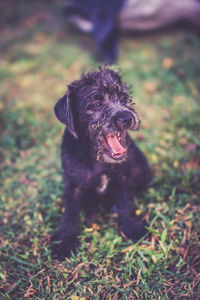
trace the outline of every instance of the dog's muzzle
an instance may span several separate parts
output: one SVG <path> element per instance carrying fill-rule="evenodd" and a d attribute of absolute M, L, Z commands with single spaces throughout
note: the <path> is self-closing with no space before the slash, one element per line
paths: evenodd
<path fill-rule="evenodd" d="M 112 132 L 104 134 L 104 138 L 103 140 L 104 144 L 104 148 L 106 152 L 107 155 L 114 160 L 120 160 L 120 161 L 125 159 L 127 154 L 126 135 L 126 131 L 133 128 L 135 121 L 134 117 L 132 113 L 128 111 L 120 111 L 115 114 L 112 118 Z"/>

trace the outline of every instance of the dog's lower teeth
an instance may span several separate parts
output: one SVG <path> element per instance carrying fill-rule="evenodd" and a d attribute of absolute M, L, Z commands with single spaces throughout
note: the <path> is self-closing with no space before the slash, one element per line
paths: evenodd
<path fill-rule="evenodd" d="M 124 156 L 121 154 L 116 154 L 112 153 L 112 156 L 116 157 L 117 158 Z"/>

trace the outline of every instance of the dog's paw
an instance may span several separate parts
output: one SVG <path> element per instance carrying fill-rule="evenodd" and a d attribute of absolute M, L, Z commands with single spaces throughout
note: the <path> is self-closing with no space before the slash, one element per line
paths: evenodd
<path fill-rule="evenodd" d="M 59 234 L 55 234 L 52 238 L 52 255 L 56 258 L 61 261 L 65 259 L 65 257 L 70 257 L 73 251 L 74 253 L 78 242 L 77 238 L 75 235 L 71 235 L 63 237 L 62 238 Z"/>
<path fill-rule="evenodd" d="M 146 234 L 148 233 L 147 229 L 145 228 L 147 225 L 147 223 L 140 220 L 141 221 L 132 220 L 130 220 L 121 228 L 123 232 L 126 236 L 128 238 L 132 240 L 134 241 L 132 242 L 136 242 Z"/>

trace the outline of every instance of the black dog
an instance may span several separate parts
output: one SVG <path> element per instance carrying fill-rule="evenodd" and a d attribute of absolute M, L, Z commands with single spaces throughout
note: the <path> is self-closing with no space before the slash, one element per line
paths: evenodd
<path fill-rule="evenodd" d="M 62 166 L 64 170 L 64 196 L 66 209 L 61 221 L 59 229 L 54 239 L 61 242 L 56 242 L 53 250 L 57 257 L 61 259 L 70 255 L 71 251 L 74 250 L 77 244 L 77 236 L 79 232 L 79 217 L 80 209 L 83 208 L 86 213 L 86 218 L 88 222 L 92 220 L 100 203 L 106 208 L 116 207 L 118 215 L 119 227 L 127 237 L 135 241 L 144 235 L 146 231 L 144 223 L 135 216 L 135 208 L 133 202 L 134 195 L 143 190 L 148 184 L 150 177 L 150 171 L 146 160 L 144 156 L 131 139 L 126 130 L 137 130 L 139 126 L 140 122 L 139 118 L 133 106 L 125 84 L 121 80 L 119 74 L 113 70 L 105 67 L 92 72 L 82 75 L 81 79 L 73 82 L 68 87 L 68 92 L 57 103 L 55 107 L 55 112 L 56 116 L 66 127 L 62 143 Z"/>

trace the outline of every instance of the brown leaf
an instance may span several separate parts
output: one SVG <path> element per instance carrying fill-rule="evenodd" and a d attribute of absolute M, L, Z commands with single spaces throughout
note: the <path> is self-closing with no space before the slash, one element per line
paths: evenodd
<path fill-rule="evenodd" d="M 192 160 L 186 163 L 181 167 L 183 171 L 184 172 L 185 172 L 191 169 L 196 170 L 200 170 L 200 161 L 193 159 L 195 160 Z"/>
<path fill-rule="evenodd" d="M 79 300 L 81 298 L 77 297 L 79 296 L 73 295 L 71 296 L 71 300 Z"/>
<path fill-rule="evenodd" d="M 29 298 L 34 295 L 37 291 L 37 290 L 32 287 L 32 285 L 29 287 L 28 288 L 24 295 L 25 298 Z"/>
<path fill-rule="evenodd" d="M 151 82 L 147 81 L 143 83 L 143 87 L 146 93 L 150 95 L 154 94 L 156 91 L 158 86 L 157 82 Z"/>
<path fill-rule="evenodd" d="M 174 60 L 173 59 L 169 57 L 165 57 L 162 62 L 162 67 L 165 69 L 171 69 L 169 68 L 173 67 L 174 63 Z"/>
<path fill-rule="evenodd" d="M 93 223 L 92 226 L 91 226 L 93 230 L 98 230 L 99 228 L 99 226 L 95 223 Z"/>

